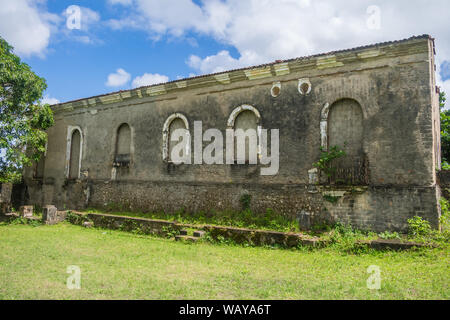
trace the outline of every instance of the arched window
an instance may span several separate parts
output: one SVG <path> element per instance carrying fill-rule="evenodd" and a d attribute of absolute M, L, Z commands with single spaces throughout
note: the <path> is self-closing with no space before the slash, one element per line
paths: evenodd
<path fill-rule="evenodd" d="M 345 151 L 346 155 L 339 159 L 334 160 L 332 165 L 335 169 L 335 173 L 331 179 L 334 182 L 346 184 L 364 184 L 368 183 L 368 168 L 363 148 L 363 112 L 359 103 L 352 99 L 343 99 L 333 103 L 330 107 L 326 105 L 322 112 L 321 130 L 322 134 L 322 146 L 329 151 L 331 147 L 338 146 Z"/>
<path fill-rule="evenodd" d="M 228 122 L 228 128 L 234 129 L 234 160 L 239 164 L 257 164 L 259 155 L 261 154 L 261 138 L 260 136 L 261 128 L 260 124 L 261 118 L 260 114 L 257 109 L 249 105 L 244 105 L 235 109 L 230 116 Z"/>
<path fill-rule="evenodd" d="M 164 125 L 163 130 L 163 160 L 168 162 L 181 163 L 190 163 L 190 140 L 189 124 L 187 118 L 183 115 L 179 113 L 175 113 L 168 117 Z"/>
<path fill-rule="evenodd" d="M 120 125 L 117 131 L 116 141 L 115 162 L 116 166 L 128 165 L 131 160 L 131 129 L 128 124 L 124 123 L 125 124 Z"/>
<path fill-rule="evenodd" d="M 69 171 L 68 178 L 71 179 L 78 179 L 80 175 L 81 155 L 82 142 L 82 138 L 81 133 L 79 129 L 74 129 L 72 132 L 71 136 L 69 164 Z"/>
<path fill-rule="evenodd" d="M 345 150 L 348 157 L 361 157 L 363 153 L 362 136 L 363 138 L 363 115 L 361 107 L 355 100 L 347 99 L 336 101 L 330 108 L 328 122 L 328 128 L 329 146 L 336 146 L 345 147 Z"/>

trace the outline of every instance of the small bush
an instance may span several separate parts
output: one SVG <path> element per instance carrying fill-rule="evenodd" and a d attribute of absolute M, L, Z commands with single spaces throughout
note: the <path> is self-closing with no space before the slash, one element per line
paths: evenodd
<path fill-rule="evenodd" d="M 318 161 L 312 165 L 317 168 L 323 172 L 329 177 L 331 177 L 335 171 L 335 170 L 336 169 L 331 167 L 331 162 L 332 164 L 333 160 L 341 158 L 346 156 L 346 153 L 341 147 L 337 146 L 330 146 L 329 151 L 322 147 L 320 149 L 321 153 L 319 161 Z"/>
<path fill-rule="evenodd" d="M 450 231 L 450 204 L 448 200 L 444 198 L 441 198 L 440 201 L 441 209 L 441 213 L 440 222 L 442 229 L 443 232 L 448 231 Z"/>
<path fill-rule="evenodd" d="M 412 237 L 425 237 L 430 235 L 432 231 L 431 227 L 428 221 L 423 219 L 424 218 L 417 216 L 412 217 L 414 218 L 408 219 L 408 234 Z"/>
<path fill-rule="evenodd" d="M 250 210 L 251 201 L 252 197 L 250 194 L 245 194 L 241 196 L 240 200 L 242 207 L 243 211 Z"/>
<path fill-rule="evenodd" d="M 379 234 L 379 236 L 381 239 L 390 240 L 399 240 L 401 239 L 400 235 L 396 232 L 392 232 L 386 231 L 384 232 Z"/>
<path fill-rule="evenodd" d="M 16 225 L 29 225 L 35 227 L 41 226 L 42 224 L 41 220 L 27 219 L 22 217 L 18 217 L 10 221 L 9 224 Z"/>

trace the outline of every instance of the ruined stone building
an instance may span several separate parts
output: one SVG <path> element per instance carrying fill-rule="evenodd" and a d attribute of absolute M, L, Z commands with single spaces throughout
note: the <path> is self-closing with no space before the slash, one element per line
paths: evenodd
<path fill-rule="evenodd" d="M 251 196 L 250 206 L 254 214 L 264 213 L 268 209 L 299 221 L 306 227 L 321 221 L 340 221 L 360 228 L 376 230 L 405 230 L 408 218 L 417 215 L 426 218 L 434 227 L 438 226 L 440 213 L 439 202 L 440 192 L 436 177 L 440 164 L 440 131 L 438 95 L 435 80 L 435 55 L 434 40 L 426 35 L 408 39 L 290 60 L 122 91 L 54 105 L 55 125 L 48 130 L 48 142 L 46 154 L 39 163 L 25 172 L 26 202 L 42 205 L 55 204 L 60 210 L 91 208 L 151 212 L 202 211 L 212 213 L 224 210 L 241 210 L 241 197 L 247 194 Z M 189 136 L 194 135 L 194 121 L 202 121 L 203 129 L 216 128 L 225 133 L 226 129 L 251 128 L 279 129 L 279 170 L 277 175 L 260 175 L 263 164 L 176 164 L 171 161 L 171 135 L 175 129 L 184 128 Z M 342 146 L 347 156 L 335 160 L 332 165 L 335 170 L 328 176 L 314 170 L 314 165 L 321 157 L 321 147 L 326 150 L 333 146 Z M 191 157 L 194 143 L 192 138 L 184 151 Z M 203 149 L 211 142 L 203 141 Z"/>

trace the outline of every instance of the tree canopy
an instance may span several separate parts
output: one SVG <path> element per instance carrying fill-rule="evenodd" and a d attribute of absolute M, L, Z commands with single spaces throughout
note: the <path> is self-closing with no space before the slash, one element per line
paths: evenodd
<path fill-rule="evenodd" d="M 42 96 L 47 87 L 46 81 L 35 74 L 27 64 L 21 62 L 20 58 L 13 53 L 13 49 L 5 40 L 0 37 L 0 182 L 8 182 L 20 179 L 23 168 L 32 164 L 33 161 L 38 161 L 40 157 L 45 151 L 47 136 L 45 130 L 52 126 L 54 121 L 52 110 L 48 104 L 41 104 Z"/>

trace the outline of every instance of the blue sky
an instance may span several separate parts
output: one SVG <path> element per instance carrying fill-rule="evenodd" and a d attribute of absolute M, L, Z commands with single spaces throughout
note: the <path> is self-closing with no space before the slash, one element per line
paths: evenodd
<path fill-rule="evenodd" d="M 0 0 L 0 35 L 13 45 L 17 54 L 39 75 L 47 80 L 46 102 L 61 102 L 195 75 L 254 65 L 281 59 L 290 58 L 384 41 L 401 39 L 420 34 L 428 33 L 435 37 L 438 51 L 438 81 L 444 90 L 450 92 L 450 23 L 443 12 L 450 12 L 450 2 L 446 0 L 424 1 L 389 0 L 376 1 L 354 0 L 341 1 L 323 0 L 279 0 L 275 2 L 267 0 L 106 0 L 92 1 L 40 0 Z M 80 29 L 68 29 L 67 22 L 74 18 L 66 10 L 73 5 L 80 9 Z"/>

